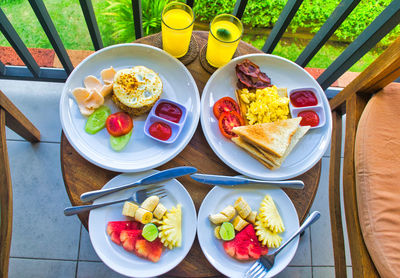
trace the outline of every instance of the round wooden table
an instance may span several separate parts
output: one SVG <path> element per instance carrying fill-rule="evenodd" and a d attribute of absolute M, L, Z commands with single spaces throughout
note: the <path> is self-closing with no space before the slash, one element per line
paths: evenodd
<path fill-rule="evenodd" d="M 90 163 L 78 154 L 69 143 L 64 134 L 62 134 L 61 143 L 61 165 L 65 187 L 72 205 L 74 206 L 83 204 L 80 200 L 80 195 L 85 192 L 102 188 L 104 184 L 119 173 L 106 170 L 98 167 Z M 193 137 L 184 150 L 175 158 L 157 169 L 162 170 L 179 166 L 192 166 L 197 168 L 199 173 L 226 175 L 235 175 L 239 174 L 227 166 L 217 157 L 209 146 L 205 138 L 200 123 Z M 284 189 L 293 202 L 298 214 L 301 223 L 307 214 L 313 202 L 318 186 L 321 168 L 321 161 L 310 170 L 297 178 L 303 180 L 305 186 L 303 190 L 296 190 Z M 221 274 L 211 266 L 203 254 L 196 236 L 196 239 L 190 251 L 185 259 L 175 268 L 168 273 L 168 275 L 182 277 L 207 277 L 218 276 Z M 183 184 L 190 194 L 194 202 L 197 211 L 206 195 L 212 187 L 197 182 L 186 176 L 177 179 Z M 211 75 L 202 68 L 198 55 L 195 60 L 186 66 L 194 78 L 201 94 L 207 81 Z M 252 53 L 263 53 L 246 42 L 241 41 L 239 45 L 239 50 L 242 55 Z M 194 31 L 193 33 L 199 45 L 199 51 L 207 43 L 208 32 L 200 31 Z M 153 45 L 155 45 L 156 34 L 138 40 L 135 42 Z M 89 213 L 83 213 L 78 216 L 83 225 L 87 228 Z"/>

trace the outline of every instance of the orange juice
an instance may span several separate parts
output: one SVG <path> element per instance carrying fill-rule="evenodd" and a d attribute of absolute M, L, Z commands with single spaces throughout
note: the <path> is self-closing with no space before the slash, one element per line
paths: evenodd
<path fill-rule="evenodd" d="M 224 15 L 226 14 L 215 17 L 210 26 L 210 32 L 208 38 L 206 58 L 209 64 L 217 68 L 222 66 L 229 62 L 232 58 L 235 52 L 240 40 L 242 33 L 243 28 L 240 21 L 235 17 L 231 15 Z"/>
<path fill-rule="evenodd" d="M 163 49 L 172 55 L 177 58 L 184 56 L 188 50 L 193 27 L 194 17 L 193 13 L 189 6 L 179 2 L 175 2 L 170 4 L 165 7 L 162 16 L 162 35 Z"/>

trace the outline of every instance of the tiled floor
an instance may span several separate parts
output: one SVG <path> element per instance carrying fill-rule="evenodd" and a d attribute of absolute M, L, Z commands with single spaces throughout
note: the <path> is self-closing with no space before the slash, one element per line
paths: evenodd
<path fill-rule="evenodd" d="M 7 130 L 7 141 L 13 185 L 14 210 L 11 255 L 9 271 L 9 277 L 13 278 L 78 277 L 121 277 L 103 264 L 92 248 L 87 231 L 82 227 L 77 217 L 65 217 L 62 209 L 70 204 L 63 183 L 60 167 L 60 160 L 59 156 L 61 125 L 59 119 L 59 98 L 64 84 L 54 83 L 0 80 L 0 88 L 14 103 L 36 126 L 41 131 L 42 141 L 36 144 L 30 144 L 11 131 Z M 319 189 L 311 210 L 319 210 L 322 215 L 321 219 L 308 230 L 303 235 L 296 255 L 288 267 L 277 277 L 334 277 L 333 259 L 328 204 L 328 184 L 329 150 L 322 159 L 322 171 Z M 348 271 L 351 275 L 351 262 L 347 261 Z"/>

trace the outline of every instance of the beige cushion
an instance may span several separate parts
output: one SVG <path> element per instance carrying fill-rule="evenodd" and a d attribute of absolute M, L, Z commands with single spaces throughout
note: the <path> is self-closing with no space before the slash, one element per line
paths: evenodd
<path fill-rule="evenodd" d="M 365 243 L 379 273 L 383 277 L 400 277 L 400 84 L 392 83 L 370 99 L 362 115 L 358 127 L 356 136 L 355 157 L 357 196 L 360 223 Z"/>

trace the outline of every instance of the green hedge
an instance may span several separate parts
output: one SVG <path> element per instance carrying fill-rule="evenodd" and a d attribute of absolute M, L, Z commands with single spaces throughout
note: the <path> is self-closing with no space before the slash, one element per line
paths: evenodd
<path fill-rule="evenodd" d="M 338 29 L 334 34 L 339 40 L 348 41 L 352 41 L 383 11 L 386 6 L 390 4 L 391 0 L 363 0 L 358 5 Z M 304 0 L 289 27 L 289 32 L 295 32 L 299 27 L 308 29 L 315 34 L 341 1 L 335 0 Z M 269 0 L 267 1 L 249 0 L 241 22 L 250 27 L 264 27 L 271 28 L 277 20 L 282 10 L 286 3 L 286 0 Z M 215 15 L 223 13 L 232 13 L 236 0 L 200 0 L 195 2 L 194 10 L 197 20 L 205 22 L 210 22 Z M 387 45 L 400 35 L 400 26 L 397 26 L 392 32 L 381 41 L 382 45 Z"/>

